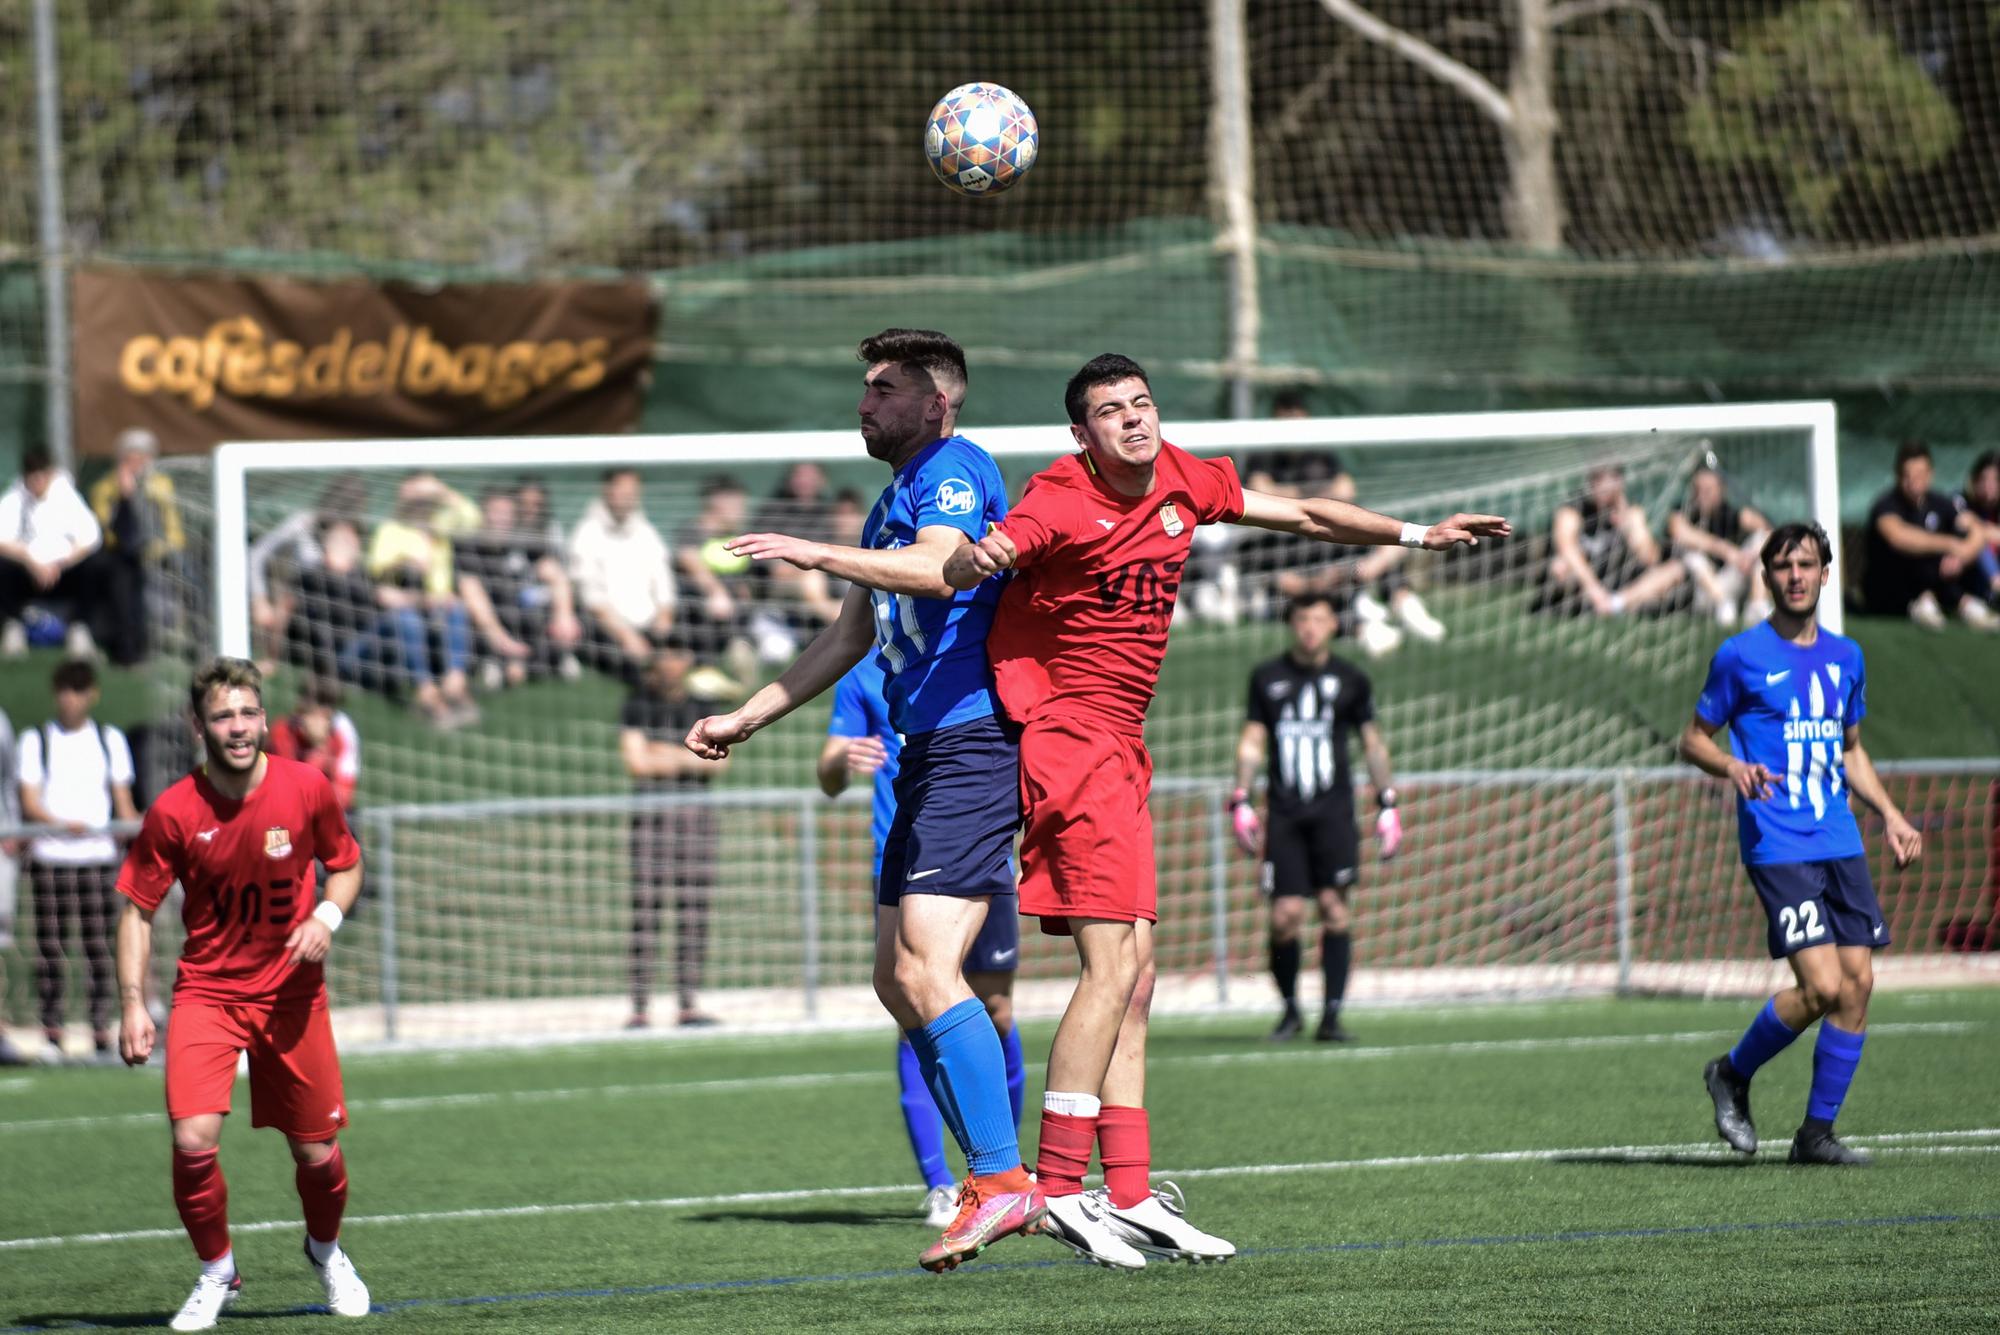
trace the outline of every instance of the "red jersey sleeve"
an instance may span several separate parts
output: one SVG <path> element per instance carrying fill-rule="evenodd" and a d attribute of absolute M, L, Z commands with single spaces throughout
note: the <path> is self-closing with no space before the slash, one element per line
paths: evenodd
<path fill-rule="evenodd" d="M 1240 520 L 1244 511 L 1243 488 L 1233 461 L 1229 457 L 1203 458 L 1189 456 L 1187 482 L 1198 508 L 1197 523 L 1233 523 Z"/>
<path fill-rule="evenodd" d="M 317 855 L 330 871 L 343 871 L 354 866 L 360 860 L 361 851 L 349 828 L 341 802 L 332 785 L 322 774 L 315 770 L 311 772 L 311 799 L 313 807 L 313 846 Z"/>
<path fill-rule="evenodd" d="M 1022 500 L 997 527 L 1014 542 L 1017 552 L 1015 568 L 1026 568 L 1045 560 L 1070 540 L 1074 506 L 1062 488 L 1032 484 Z"/>
<path fill-rule="evenodd" d="M 117 878 L 116 889 L 144 910 L 156 910 L 178 877 L 179 835 L 164 803 L 155 803 L 145 816 L 140 831 L 129 848 Z"/>

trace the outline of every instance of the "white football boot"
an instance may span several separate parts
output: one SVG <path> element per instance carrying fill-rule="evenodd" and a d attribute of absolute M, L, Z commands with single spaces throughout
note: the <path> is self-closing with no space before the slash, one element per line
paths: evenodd
<path fill-rule="evenodd" d="M 1086 1259 L 1109 1268 L 1128 1270 L 1144 1269 L 1146 1256 L 1128 1243 L 1110 1222 L 1107 1204 L 1097 1192 L 1081 1192 L 1067 1195 L 1047 1197 L 1047 1213 L 1043 1220 L 1042 1231 Z"/>
<path fill-rule="evenodd" d="M 365 1317 L 372 1311 L 369 1291 L 343 1248 L 336 1247 L 334 1254 L 323 1264 L 314 1259 L 309 1242 L 304 1251 L 306 1260 L 321 1281 L 327 1307 L 333 1315 L 354 1318 Z"/>
<path fill-rule="evenodd" d="M 1414 591 L 1408 591 L 1395 604 L 1395 613 L 1409 632 L 1420 639 L 1433 643 L 1440 642 L 1446 637 L 1447 631 L 1443 623 L 1432 614 Z"/>
<path fill-rule="evenodd" d="M 1111 1205 L 1107 1193 L 1101 1188 L 1095 1192 L 1112 1227 L 1137 1249 L 1154 1259 L 1196 1262 L 1221 1262 L 1233 1258 L 1237 1250 L 1232 1243 L 1197 1229 L 1186 1221 L 1184 1195 L 1175 1183 L 1166 1182 L 1136 1206 L 1122 1209 Z"/>
<path fill-rule="evenodd" d="M 203 1273 L 182 1307 L 169 1323 L 170 1329 L 181 1332 L 207 1330 L 215 1327 L 222 1311 L 237 1301 L 241 1288 L 240 1276 L 232 1275 L 227 1281 Z"/>
<path fill-rule="evenodd" d="M 957 1184 L 945 1184 L 930 1190 L 924 1198 L 921 1208 L 927 1227 L 941 1230 L 949 1227 L 955 1222 L 958 1213 Z"/>

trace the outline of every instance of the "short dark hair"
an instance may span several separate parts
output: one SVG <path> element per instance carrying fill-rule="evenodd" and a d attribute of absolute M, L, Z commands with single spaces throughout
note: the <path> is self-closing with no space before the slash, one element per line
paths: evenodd
<path fill-rule="evenodd" d="M 1080 424 L 1084 419 L 1089 391 L 1095 387 L 1135 378 L 1145 383 L 1150 391 L 1150 378 L 1142 366 L 1132 359 L 1121 354 L 1105 353 L 1091 359 L 1069 379 L 1063 400 L 1071 424 Z"/>
<path fill-rule="evenodd" d="M 1760 564 L 1767 569 L 1786 552 L 1809 543 L 1813 544 L 1822 565 L 1830 567 L 1832 559 L 1832 545 L 1826 530 L 1816 522 L 1797 521 L 1777 526 L 1766 541 L 1760 551 Z"/>
<path fill-rule="evenodd" d="M 53 466 L 52 457 L 47 447 L 39 444 L 30 444 L 24 448 L 21 457 L 21 473 L 25 475 L 47 470 Z"/>
<path fill-rule="evenodd" d="M 219 655 L 208 659 L 195 673 L 189 687 L 190 710 L 196 718 L 202 717 L 210 693 L 216 688 L 244 688 L 254 691 L 262 705 L 263 678 L 260 669 L 251 660 Z"/>
<path fill-rule="evenodd" d="M 639 469 L 633 465 L 611 465 L 604 469 L 600 477 L 600 483 L 606 485 L 623 476 L 639 476 Z"/>
<path fill-rule="evenodd" d="M 343 703 L 344 693 L 338 679 L 316 676 L 308 676 L 301 684 L 294 705 L 295 712 L 318 707 L 336 711 Z"/>
<path fill-rule="evenodd" d="M 1271 405 L 1271 413 L 1275 415 L 1286 413 L 1308 413 L 1310 409 L 1310 402 L 1306 391 L 1300 388 L 1293 387 L 1279 390 L 1274 394 Z"/>
<path fill-rule="evenodd" d="M 851 505 L 857 508 L 864 508 L 866 504 L 865 500 L 860 491 L 852 487 L 843 487 L 832 496 L 830 504 L 837 505 Z"/>
<path fill-rule="evenodd" d="M 1979 475 L 1989 469 L 2000 468 L 2000 451 L 1989 450 L 1977 456 L 1972 462 L 1967 474 L 1968 486 L 1977 479 Z"/>
<path fill-rule="evenodd" d="M 98 678 L 94 665 L 86 659 L 72 658 L 60 662 L 52 672 L 51 680 L 53 689 L 60 691 L 64 690 L 84 693 L 97 688 Z"/>
<path fill-rule="evenodd" d="M 726 494 L 747 494 L 747 489 L 741 481 L 731 475 L 718 473 L 709 475 L 702 483 L 699 495 L 703 502 L 717 495 Z"/>
<path fill-rule="evenodd" d="M 1285 623 L 1290 626 L 1297 614 L 1315 605 L 1324 605 L 1338 620 L 1341 614 L 1339 604 L 1332 594 L 1324 590 L 1311 590 L 1293 596 L 1285 605 L 1283 616 Z"/>
<path fill-rule="evenodd" d="M 961 401 L 969 378 L 964 350 L 956 341 L 938 330 L 890 328 L 861 340 L 857 348 L 857 360 L 871 366 L 885 362 L 918 367 L 938 386 L 956 389 L 956 395 L 948 395 L 954 403 Z"/>
<path fill-rule="evenodd" d="M 1915 459 L 1932 460 L 1932 454 L 1927 444 L 1920 439 L 1911 438 L 1905 440 L 1898 445 L 1894 459 L 1894 469 L 1899 475 L 1905 463 Z"/>

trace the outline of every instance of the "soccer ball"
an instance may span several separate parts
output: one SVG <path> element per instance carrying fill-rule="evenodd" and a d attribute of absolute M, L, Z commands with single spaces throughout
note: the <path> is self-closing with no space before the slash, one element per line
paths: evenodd
<path fill-rule="evenodd" d="M 1032 167 L 1038 154 L 1039 132 L 1034 114 L 1017 94 L 997 84 L 974 82 L 950 90 L 930 111 L 924 147 L 931 169 L 946 186 L 958 194 L 975 196 L 999 194 L 1017 183 Z"/>

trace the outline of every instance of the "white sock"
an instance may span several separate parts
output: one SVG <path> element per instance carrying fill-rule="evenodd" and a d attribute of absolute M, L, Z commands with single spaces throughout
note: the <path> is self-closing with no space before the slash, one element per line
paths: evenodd
<path fill-rule="evenodd" d="M 205 1278 L 212 1278 L 225 1283 L 233 1281 L 236 1275 L 236 1267 L 233 1260 L 233 1248 L 214 1260 L 203 1263 L 203 1274 Z"/>
<path fill-rule="evenodd" d="M 340 1251 L 338 1240 L 322 1242 L 307 1235 L 307 1247 L 316 1264 L 324 1266 Z"/>
<path fill-rule="evenodd" d="M 1044 1110 L 1062 1115 L 1092 1118 L 1099 1116 L 1101 1109 L 1101 1099 L 1097 1096 L 1081 1093 L 1046 1091 L 1044 1097 Z"/>

